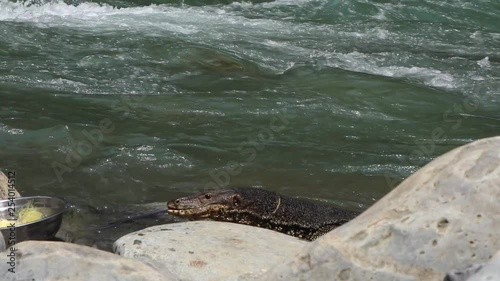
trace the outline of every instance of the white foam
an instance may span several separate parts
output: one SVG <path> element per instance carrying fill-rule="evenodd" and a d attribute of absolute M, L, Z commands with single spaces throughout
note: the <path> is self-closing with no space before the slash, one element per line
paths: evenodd
<path fill-rule="evenodd" d="M 153 150 L 154 147 L 149 145 L 142 145 L 135 150 L 140 151 L 147 151 L 145 152 Z"/>
<path fill-rule="evenodd" d="M 454 76 L 438 69 L 418 67 L 394 66 L 381 66 L 377 65 L 377 61 L 370 55 L 357 52 L 353 52 L 349 53 L 334 53 L 333 55 L 329 55 L 330 58 L 327 64 L 332 67 L 336 67 L 353 71 L 385 76 L 388 77 L 407 78 L 411 78 L 419 80 L 429 86 L 452 89 L 457 87 Z"/>
<path fill-rule="evenodd" d="M 485 58 L 477 62 L 478 65 L 483 68 L 487 68 L 491 66 L 490 65 L 489 57 L 485 57 Z"/>
<path fill-rule="evenodd" d="M 30 5 L 25 2 L 13 2 L 6 0 L 0 0 L 0 20 L 5 21 L 27 21 L 50 22 L 57 18 L 61 19 L 69 17 L 84 19 L 94 19 L 102 15 L 115 13 L 119 10 L 106 5 L 101 5 L 94 3 L 83 3 L 77 6 L 68 5 L 61 1 L 48 2 L 40 5 L 34 4 Z"/>
<path fill-rule="evenodd" d="M 0 21 L 23 22 L 30 22 L 43 27 L 63 26 L 88 30 L 92 32 L 120 30 L 133 31 L 139 31 L 147 34 L 164 36 L 165 31 L 172 33 L 178 33 L 188 35 L 198 33 L 199 38 L 217 39 L 231 38 L 231 36 L 239 36 L 249 33 L 254 35 L 274 33 L 290 34 L 296 31 L 293 24 L 266 18 L 248 18 L 230 6 L 205 6 L 201 7 L 185 6 L 176 6 L 167 4 L 125 8 L 118 8 L 105 4 L 87 2 L 76 5 L 68 5 L 61 0 L 57 0 L 37 5 L 28 5 L 21 2 L 12 2 L 8 0 L 0 0 Z M 283 1 L 282 5 L 289 3 L 284 0 L 278 0 Z M 306 1 L 317 1 L 315 0 L 302 0 Z"/>
<path fill-rule="evenodd" d="M 241 10 L 236 8 L 236 4 L 198 7 L 188 6 L 177 6 L 168 4 L 154 5 L 143 7 L 118 8 L 105 4 L 100 4 L 87 2 L 75 6 L 66 4 L 60 0 L 56 0 L 38 5 L 27 5 L 20 2 L 12 2 L 8 0 L 0 0 L 0 21 L 23 22 L 29 22 L 42 27 L 57 27 L 61 26 L 82 29 L 94 33 L 113 31 L 142 32 L 141 34 L 157 36 L 167 36 L 171 34 L 191 35 L 196 33 L 196 36 L 184 37 L 188 40 L 206 43 L 214 41 L 212 40 L 234 42 L 235 38 L 260 43 L 271 34 L 287 37 L 306 36 L 312 33 L 322 36 L 331 32 L 330 28 L 305 23 L 299 24 L 269 17 L 247 17 Z M 301 0 L 297 2 L 288 0 L 277 0 L 268 5 L 290 5 L 294 4 L 300 6 L 312 2 L 322 3 L 317 0 Z M 261 14 L 266 12 L 265 4 L 255 7 L 257 13 Z"/>
<path fill-rule="evenodd" d="M 230 10 L 237 9 L 269 9 L 289 6 L 293 7 L 294 6 L 301 8 L 307 5 L 313 4 L 317 4 L 317 8 L 321 8 L 325 4 L 329 2 L 326 0 L 276 0 L 268 2 L 260 3 L 253 3 L 245 1 L 239 2 L 233 2 L 226 7 Z"/>
<path fill-rule="evenodd" d="M 4 132 L 10 135 L 21 135 L 25 134 L 24 130 L 20 129 L 12 128 L 10 128 L 6 125 L 1 125 L 0 123 L 0 132 Z"/>
<path fill-rule="evenodd" d="M 77 28 L 90 29 L 97 32 L 96 27 L 102 30 L 142 30 L 146 29 L 165 30 L 178 33 L 189 34 L 195 33 L 199 31 L 194 25 L 176 24 L 175 19 L 179 17 L 175 14 L 177 8 L 172 8 L 172 11 L 166 12 L 166 7 L 161 5 L 153 5 L 145 7 L 119 8 L 104 4 L 90 3 L 86 2 L 75 6 L 67 4 L 59 0 L 37 5 L 28 5 L 22 2 L 13 2 L 6 0 L 0 0 L 0 21 L 25 22 L 30 22 L 44 26 L 64 26 Z"/>
<path fill-rule="evenodd" d="M 47 84 L 55 86 L 65 87 L 66 86 L 82 87 L 86 86 L 86 84 L 79 82 L 61 78 L 56 78 L 58 79 L 52 79 L 47 82 Z"/>

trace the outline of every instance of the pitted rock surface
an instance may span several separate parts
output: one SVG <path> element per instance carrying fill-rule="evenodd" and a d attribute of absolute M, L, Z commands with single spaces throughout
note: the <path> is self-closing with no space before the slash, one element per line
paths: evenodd
<path fill-rule="evenodd" d="M 0 269 L 2 272 L 2 280 L 9 281 L 43 280 L 78 281 L 98 280 L 115 281 L 171 281 L 178 280 L 172 275 L 168 276 L 165 271 L 159 271 L 156 268 L 136 260 L 127 259 L 111 253 L 102 251 L 89 247 L 61 242 L 26 241 L 15 245 L 16 251 L 16 255 L 14 267 L 15 273 L 7 272 L 12 266 L 5 262 L 0 263 Z M 5 251 L 0 253 L 3 258 L 11 253 L 9 248 Z"/>
<path fill-rule="evenodd" d="M 194 221 L 154 226 L 123 236 L 114 243 L 115 252 L 125 257 L 137 259 L 142 261 L 151 260 L 163 265 L 182 280 L 189 281 L 235 281 L 251 280 L 296 254 L 306 245 L 310 243 L 281 233 L 261 228 L 225 222 L 205 221 Z"/>

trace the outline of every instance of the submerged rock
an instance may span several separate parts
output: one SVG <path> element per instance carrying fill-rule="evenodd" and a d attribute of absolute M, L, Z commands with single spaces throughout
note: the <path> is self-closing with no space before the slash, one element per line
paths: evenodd
<path fill-rule="evenodd" d="M 499 209 L 500 187 L 500 137 L 477 141 L 456 149 L 436 159 L 408 178 L 395 189 L 355 219 L 318 239 L 291 260 L 278 266 L 266 274 L 257 280 L 337 280 L 443 280 L 447 271 L 469 265 L 488 261 L 493 254 L 500 249 L 500 214 Z"/>
<path fill-rule="evenodd" d="M 25 241 L 16 245 L 15 257 L 12 264 L 4 262 L 0 263 L 0 269 L 2 273 L 2 280 L 6 281 L 23 280 L 60 280 L 77 281 L 100 280 L 141 281 L 145 280 L 152 281 L 164 281 L 177 280 L 175 277 L 139 261 L 125 258 L 89 247 L 60 242 Z M 1 256 L 5 257 L 12 252 L 8 249 L 0 254 Z"/>
<path fill-rule="evenodd" d="M 298 253 L 303 246 L 309 243 L 290 236 L 266 229 L 231 223 L 208 221 L 196 221 L 155 226 L 126 235 L 115 242 L 115 252 L 126 257 L 152 261 L 164 265 L 182 280 L 204 281 L 243 280 L 250 280 L 260 275 L 275 266 L 281 263 L 287 258 Z"/>

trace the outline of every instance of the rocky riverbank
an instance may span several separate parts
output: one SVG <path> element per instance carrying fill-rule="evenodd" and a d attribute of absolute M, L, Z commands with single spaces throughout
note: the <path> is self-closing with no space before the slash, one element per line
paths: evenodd
<path fill-rule="evenodd" d="M 334 230 L 313 242 L 307 242 L 272 231 L 248 226 L 217 222 L 187 222 L 155 226 L 126 235 L 115 242 L 116 255 L 88 247 L 60 242 L 22 242 L 17 245 L 17 274 L 5 274 L 5 280 L 49 279 L 72 280 L 270 280 L 424 280 L 472 281 L 500 279 L 500 198 L 500 136 L 477 141 L 451 151 L 436 159 L 418 171 L 354 220 Z M 2 261 L 0 269 L 7 272 L 7 265 Z"/>

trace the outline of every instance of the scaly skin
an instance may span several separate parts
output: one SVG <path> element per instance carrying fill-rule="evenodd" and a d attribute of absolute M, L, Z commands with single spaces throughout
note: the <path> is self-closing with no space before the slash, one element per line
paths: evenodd
<path fill-rule="evenodd" d="M 169 213 L 178 216 L 194 220 L 207 218 L 219 221 L 233 222 L 270 229 L 303 239 L 311 241 L 356 217 L 359 213 L 340 209 L 317 202 L 284 196 L 277 193 L 257 188 L 244 187 L 238 188 L 211 191 L 177 199 L 167 203 Z"/>

